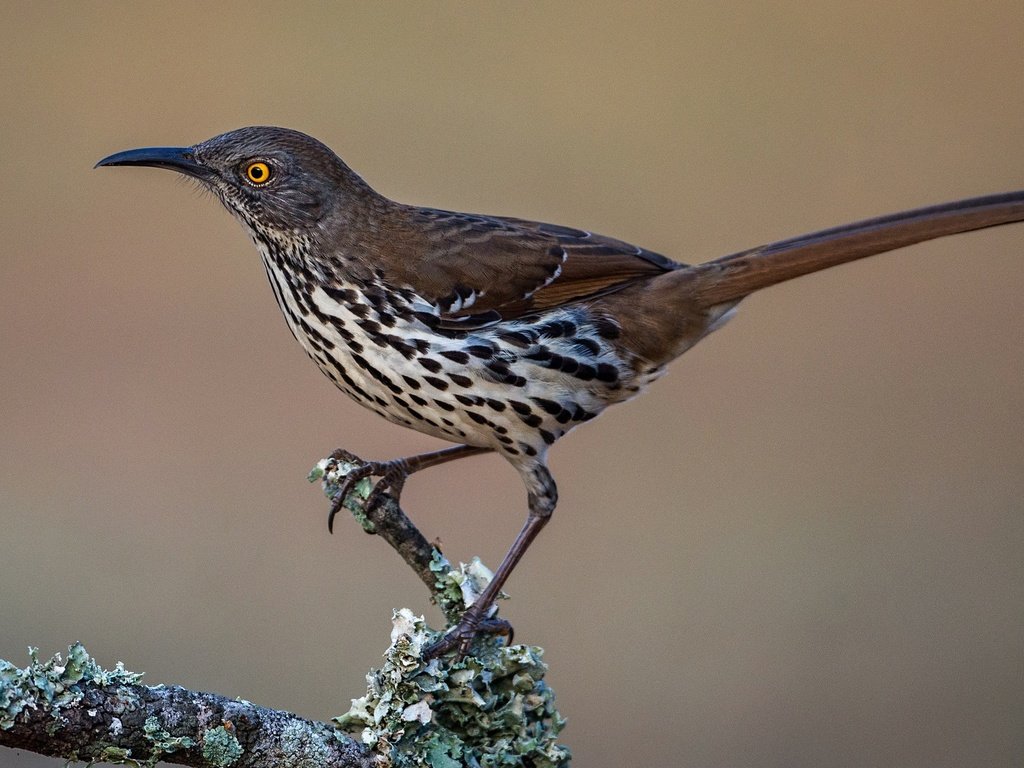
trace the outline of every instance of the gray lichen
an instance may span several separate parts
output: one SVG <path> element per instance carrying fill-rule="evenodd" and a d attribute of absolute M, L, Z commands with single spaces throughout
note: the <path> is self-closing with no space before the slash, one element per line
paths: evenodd
<path fill-rule="evenodd" d="M 453 568 L 448 560 L 435 549 L 429 568 L 435 574 L 434 599 L 448 618 L 458 617 L 473 604 L 493 578 L 493 573 L 475 556 L 469 564 L 461 563 L 458 569 Z M 508 595 L 501 591 L 497 599 L 507 599 Z M 489 614 L 493 615 L 497 613 L 497 608 L 493 606 Z"/>
<path fill-rule="evenodd" d="M 229 727 L 222 725 L 206 731 L 203 740 L 202 752 L 204 759 L 213 765 L 226 768 L 236 761 L 243 753 L 243 748 Z"/>
<path fill-rule="evenodd" d="M 280 738 L 281 748 L 284 758 L 277 764 L 283 768 L 317 768 L 328 764 L 331 752 L 328 744 L 323 741 L 320 733 L 311 734 L 309 730 L 301 727 L 298 723 L 284 727 Z M 341 738 L 340 732 L 335 731 L 336 738 Z"/>
<path fill-rule="evenodd" d="M 367 695 L 353 701 L 350 711 L 334 721 L 343 729 L 358 731 L 363 742 L 372 748 L 389 764 L 399 768 L 418 766 L 440 768 L 517 766 L 530 765 L 539 768 L 561 768 L 569 764 L 570 751 L 555 741 L 565 722 L 555 708 L 554 693 L 543 680 L 547 668 L 538 648 L 519 645 L 506 647 L 500 637 L 478 639 L 473 648 L 474 654 L 450 665 L 436 658 L 424 663 L 421 652 L 438 635 L 406 608 L 394 613 L 392 639 L 383 666 L 367 675 Z"/>
<path fill-rule="evenodd" d="M 329 457 L 318 462 L 316 466 L 310 471 L 307 477 L 309 482 L 322 481 L 325 493 L 330 498 L 334 497 L 347 474 L 362 465 Z M 376 532 L 376 528 L 366 515 L 364 510 L 364 506 L 374 486 L 372 479 L 368 477 L 364 477 L 355 484 L 352 491 L 343 501 L 343 505 L 354 517 L 366 532 L 372 534 Z"/>
<path fill-rule="evenodd" d="M 102 686 L 129 686 L 138 683 L 142 675 L 126 671 L 120 661 L 113 670 L 105 670 L 93 660 L 79 642 L 69 647 L 67 662 L 58 653 L 47 661 L 39 661 L 37 648 L 28 648 L 31 662 L 26 668 L 18 668 L 6 660 L 0 660 L 0 729 L 9 730 L 15 723 L 15 718 L 26 709 L 42 709 L 51 713 L 55 722 L 55 727 L 59 727 L 61 710 L 80 703 L 84 694 L 81 684 L 90 683 Z M 126 687 L 124 693 L 126 703 L 134 699 L 135 695 Z"/>

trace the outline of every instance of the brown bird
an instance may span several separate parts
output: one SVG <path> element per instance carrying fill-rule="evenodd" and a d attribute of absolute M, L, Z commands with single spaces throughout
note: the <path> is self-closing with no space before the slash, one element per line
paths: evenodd
<path fill-rule="evenodd" d="M 666 365 L 728 320 L 741 300 L 757 290 L 806 274 L 925 240 L 1024 220 L 1024 192 L 987 196 L 886 216 L 767 245 L 690 267 L 620 240 L 573 228 L 507 217 L 469 214 L 399 204 L 377 193 L 324 144 L 304 134 L 283 128 L 251 127 L 229 132 L 190 147 L 137 149 L 109 156 L 97 164 L 165 167 L 194 178 L 214 192 L 251 234 L 290 330 L 316 364 L 346 395 L 392 422 L 460 445 L 433 453 L 367 465 L 349 475 L 331 511 L 330 522 L 353 483 L 365 476 L 381 477 L 368 503 L 378 503 L 385 488 L 397 496 L 408 474 L 457 458 L 493 451 L 504 457 L 520 473 L 528 493 L 528 519 L 486 589 L 457 625 L 425 653 L 432 657 L 456 648 L 462 654 L 476 633 L 501 627 L 487 617 L 499 590 L 556 507 L 557 489 L 547 465 L 547 450 L 560 437 L 613 404 L 633 398 L 664 372 Z"/>

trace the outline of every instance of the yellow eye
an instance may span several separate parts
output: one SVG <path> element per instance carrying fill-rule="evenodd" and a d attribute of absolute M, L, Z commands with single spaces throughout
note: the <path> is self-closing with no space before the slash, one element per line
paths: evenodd
<path fill-rule="evenodd" d="M 272 172 L 271 168 L 266 162 L 260 161 L 255 161 L 247 164 L 244 168 L 244 176 L 247 181 L 257 186 L 261 186 L 269 182 L 272 176 Z"/>

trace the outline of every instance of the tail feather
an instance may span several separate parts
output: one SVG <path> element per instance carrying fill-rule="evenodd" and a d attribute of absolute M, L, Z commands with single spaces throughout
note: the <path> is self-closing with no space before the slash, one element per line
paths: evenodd
<path fill-rule="evenodd" d="M 1024 190 L 968 199 L 879 217 L 765 245 L 694 266 L 690 269 L 696 280 L 695 295 L 700 306 L 709 307 L 738 300 L 760 289 L 807 274 L 859 259 L 932 239 L 1024 220 Z"/>

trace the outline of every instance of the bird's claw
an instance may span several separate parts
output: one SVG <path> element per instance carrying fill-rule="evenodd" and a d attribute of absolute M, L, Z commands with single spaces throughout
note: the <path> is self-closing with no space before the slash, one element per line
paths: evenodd
<path fill-rule="evenodd" d="M 334 496 L 328 519 L 328 530 L 333 533 L 333 524 L 336 515 L 343 507 L 345 501 L 354 491 L 357 483 L 366 478 L 373 477 L 379 478 L 365 499 L 361 503 L 364 514 L 369 514 L 379 507 L 388 496 L 398 501 L 408 475 L 408 471 L 403 462 L 399 460 L 380 462 L 371 461 L 367 462 L 345 450 L 339 448 L 330 455 L 337 462 L 342 462 L 354 465 L 345 475 Z"/>
<path fill-rule="evenodd" d="M 459 623 L 439 639 L 426 648 L 423 653 L 424 661 L 439 657 L 453 650 L 456 650 L 456 660 L 460 659 L 468 654 L 473 641 L 479 634 L 491 634 L 505 636 L 507 644 L 511 644 L 514 636 L 514 630 L 512 626 L 507 620 L 496 618 L 479 618 L 471 606 L 463 616 Z"/>

